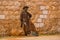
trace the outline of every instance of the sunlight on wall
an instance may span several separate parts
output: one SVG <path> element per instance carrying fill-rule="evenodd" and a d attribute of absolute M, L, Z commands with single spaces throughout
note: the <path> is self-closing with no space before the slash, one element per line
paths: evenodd
<path fill-rule="evenodd" d="M 40 6 L 40 10 L 42 11 L 42 14 L 38 15 L 40 16 L 38 17 L 35 25 L 38 25 L 35 27 L 44 27 L 44 23 L 43 20 L 47 18 L 48 13 L 47 6 Z"/>
<path fill-rule="evenodd" d="M 5 15 L 0 15 L 0 19 L 5 19 Z"/>

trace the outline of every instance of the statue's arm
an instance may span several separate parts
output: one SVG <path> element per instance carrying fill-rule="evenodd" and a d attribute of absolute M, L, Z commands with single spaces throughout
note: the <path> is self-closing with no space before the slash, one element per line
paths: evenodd
<path fill-rule="evenodd" d="M 23 14 L 21 12 L 20 18 L 21 26 L 22 28 L 22 22 L 23 24 L 22 20 L 23 22 L 22 18 L 23 20 Z"/>
<path fill-rule="evenodd" d="M 28 14 L 31 19 L 32 16 L 29 12 Z"/>

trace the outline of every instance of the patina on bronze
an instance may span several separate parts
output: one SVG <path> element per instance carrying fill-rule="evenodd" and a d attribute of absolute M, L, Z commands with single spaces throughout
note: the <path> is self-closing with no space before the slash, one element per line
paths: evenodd
<path fill-rule="evenodd" d="M 22 12 L 20 16 L 21 23 L 21 27 L 23 27 L 26 37 L 28 33 L 29 34 L 30 34 L 32 30 L 34 32 L 35 30 L 36 32 L 34 24 L 30 21 L 30 20 L 32 16 L 28 11 L 27 13 L 27 11 L 29 7 L 28 6 L 24 6 Z"/>

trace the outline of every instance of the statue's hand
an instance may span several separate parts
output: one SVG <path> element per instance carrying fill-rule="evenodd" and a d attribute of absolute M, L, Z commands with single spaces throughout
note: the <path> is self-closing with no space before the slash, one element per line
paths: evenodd
<path fill-rule="evenodd" d="M 22 24 L 20 26 L 22 29 Z"/>

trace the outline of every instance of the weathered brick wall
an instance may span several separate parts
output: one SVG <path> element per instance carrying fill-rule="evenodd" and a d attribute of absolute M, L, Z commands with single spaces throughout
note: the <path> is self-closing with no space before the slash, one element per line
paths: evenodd
<path fill-rule="evenodd" d="M 33 17 L 31 19 L 34 24 L 35 24 L 36 28 L 39 33 L 49 33 L 57 31 L 57 29 L 58 29 L 59 32 L 60 29 L 59 30 L 58 28 L 60 28 L 60 25 L 59 27 L 60 24 L 60 19 L 59 21 L 60 17 L 60 4 L 59 6 L 60 2 L 59 0 L 0 0 L 0 27 L 1 31 L 0 29 L 0 34 L 5 34 L 3 33 L 10 35 L 8 34 L 15 35 L 21 35 L 19 34 L 23 31 L 22 30 L 20 26 L 20 14 L 22 10 L 23 6 L 27 5 L 28 7 L 29 5 L 29 9 L 28 12 L 32 14 Z"/>
<path fill-rule="evenodd" d="M 20 18 L 19 17 L 20 17 L 20 13 L 21 13 L 22 6 L 23 7 L 24 3 L 22 1 L 18 1 L 18 0 L 0 0 L 0 16 L 1 16 L 1 18 L 3 18 L 3 19 L 0 19 L 0 26 L 1 28 L 0 28 L 1 30 L 0 30 L 0 34 L 13 34 L 13 35 L 18 35 L 16 33 L 18 33 L 17 31 L 19 31 L 19 33 L 21 32 L 19 30 L 21 30 L 21 28 L 20 28 L 20 20 L 19 20 Z M 3 17 L 1 15 L 3 15 Z M 14 34 L 15 33 L 15 34 Z"/>

